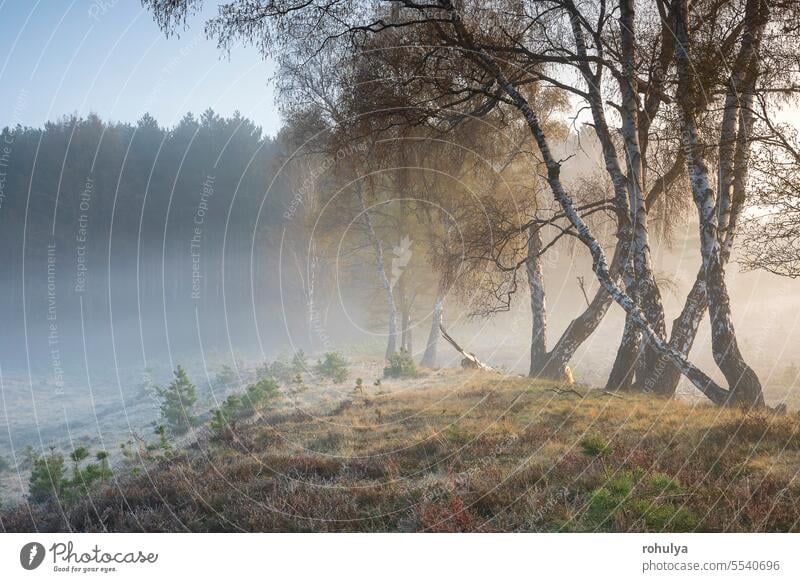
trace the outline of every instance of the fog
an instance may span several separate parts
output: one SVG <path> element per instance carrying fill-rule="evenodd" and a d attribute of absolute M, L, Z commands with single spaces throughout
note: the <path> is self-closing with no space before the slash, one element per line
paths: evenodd
<path fill-rule="evenodd" d="M 303 350 L 313 359 L 328 351 L 339 351 L 351 358 L 381 361 L 386 343 L 385 302 L 373 268 L 374 256 L 359 227 L 350 192 L 335 185 L 333 171 L 320 174 L 314 182 L 322 200 L 336 192 L 341 206 L 334 212 L 327 207 L 308 225 L 308 216 L 319 210 L 296 198 L 307 173 L 287 170 L 288 149 L 241 118 L 222 119 L 207 111 L 198 122 L 191 116 L 167 131 L 145 117 L 135 125 L 107 124 L 96 118 L 66 118 L 43 129 L 17 128 L 3 131 L 12 148 L 6 159 L 0 215 L 4 264 L 0 310 L 5 332 L 0 338 L 3 420 L 9 430 L 0 431 L 0 448 L 6 453 L 84 438 L 110 448 L 133 432 L 146 433 L 159 416 L 153 385 L 169 383 L 173 368 L 183 364 L 209 407 L 221 396 L 215 379 L 223 366 L 230 366 L 244 382 L 262 362 Z M 734 258 L 728 268 L 728 283 L 743 351 L 764 382 L 767 401 L 795 403 L 792 389 L 797 375 L 798 307 L 793 281 L 759 271 L 742 273 Z M 463 346 L 493 366 L 514 374 L 528 373 L 532 317 L 524 285 L 513 297 L 510 310 L 490 317 L 475 317 L 472 301 L 453 283 L 446 294 L 444 325 Z M 544 257 L 550 344 L 586 304 L 577 278 L 583 278 L 588 296 L 598 289 L 585 248 L 568 240 L 553 247 Z M 678 314 L 700 264 L 696 222 L 689 211 L 675 223 L 670 239 L 658 236 L 660 215 L 653 218 L 655 270 L 663 282 L 668 323 Z M 434 272 L 428 260 L 429 240 L 411 233 L 403 262 L 414 266 L 413 282 L 418 283 L 408 322 L 414 359 L 421 359 L 430 330 L 435 295 Z M 569 365 L 578 382 L 602 387 L 613 361 L 625 321 L 621 308 L 615 305 Z M 562 147 L 577 154 L 564 171 L 575 180 L 593 175 L 599 164 L 597 152 L 568 140 Z M 690 356 L 721 382 L 712 360 L 708 324 L 703 323 Z M 399 233 L 382 223 L 382 244 L 390 262 L 397 249 Z M 460 366 L 461 355 L 441 343 L 438 366 Z M 683 380 L 678 391 L 683 398 L 699 399 L 699 393 Z M 600 226 L 609 247 L 614 229 Z"/>

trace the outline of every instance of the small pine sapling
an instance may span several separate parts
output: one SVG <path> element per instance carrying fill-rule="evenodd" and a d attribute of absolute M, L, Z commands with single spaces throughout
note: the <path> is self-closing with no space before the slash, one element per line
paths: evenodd
<path fill-rule="evenodd" d="M 161 416 L 170 430 L 175 434 L 185 434 L 196 420 L 191 412 L 197 400 L 196 387 L 190 382 L 184 369 L 179 364 L 174 373 L 174 379 L 167 388 L 157 387 L 157 392 L 161 400 Z"/>

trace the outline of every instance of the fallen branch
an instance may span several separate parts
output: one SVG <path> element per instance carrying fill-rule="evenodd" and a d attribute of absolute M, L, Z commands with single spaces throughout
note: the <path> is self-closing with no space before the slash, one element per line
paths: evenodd
<path fill-rule="evenodd" d="M 586 397 L 586 394 L 580 392 L 574 389 L 570 388 L 553 387 L 546 390 L 551 391 L 561 395 L 569 393 L 573 393 L 579 397 L 584 398 Z"/>
<path fill-rule="evenodd" d="M 440 330 L 443 338 L 455 349 L 463 356 L 461 364 L 463 368 L 474 368 L 489 371 L 495 371 L 494 369 L 481 361 L 472 353 L 466 351 L 447 333 L 443 325 L 440 322 Z"/>
<path fill-rule="evenodd" d="M 582 398 L 584 398 L 589 395 L 589 392 L 597 392 L 601 395 L 620 399 L 624 399 L 624 397 L 616 393 L 605 390 L 600 391 L 598 390 L 593 390 L 586 393 L 582 393 L 572 388 L 566 388 L 555 386 L 557 387 L 548 388 L 547 391 L 551 391 L 561 395 L 565 394 L 572 393 Z"/>

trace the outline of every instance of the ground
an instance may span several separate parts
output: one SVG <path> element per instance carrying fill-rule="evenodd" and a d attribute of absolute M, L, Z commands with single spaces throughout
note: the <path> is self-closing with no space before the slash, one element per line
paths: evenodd
<path fill-rule="evenodd" d="M 362 531 L 795 531 L 800 529 L 800 439 L 797 413 L 750 413 L 633 394 L 614 396 L 582 386 L 566 391 L 558 385 L 488 372 L 449 370 L 425 372 L 421 378 L 375 382 L 379 369 L 364 369 L 364 393 L 353 390 L 354 381 L 306 388 L 315 395 L 287 394 L 278 403 L 237 424 L 231 433 L 216 437 L 203 427 L 172 452 L 142 451 L 143 459 L 118 467 L 116 482 L 65 508 L 56 503 L 8 508 L 1 517 L 5 531 Z"/>

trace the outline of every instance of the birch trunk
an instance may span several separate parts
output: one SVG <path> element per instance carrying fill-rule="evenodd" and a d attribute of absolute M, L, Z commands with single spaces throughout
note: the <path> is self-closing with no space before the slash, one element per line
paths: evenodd
<path fill-rule="evenodd" d="M 426 345 L 426 349 L 421 362 L 421 365 L 434 368 L 437 364 L 437 351 L 440 334 L 440 330 L 442 326 L 444 305 L 447 288 L 447 276 L 444 271 L 440 276 L 431 321 L 431 326 Z M 441 225 L 442 239 L 445 247 L 449 247 L 451 223 L 446 212 L 441 212 Z"/>
<path fill-rule="evenodd" d="M 633 388 L 635 375 L 641 346 L 641 333 L 630 315 L 626 314 L 625 324 L 621 341 L 605 387 L 607 391 L 629 390 Z"/>
<path fill-rule="evenodd" d="M 438 341 L 440 334 L 440 329 L 442 322 L 444 303 L 444 286 L 441 281 L 435 301 L 431 321 L 431 327 L 426 345 L 426 349 L 421 362 L 421 366 L 431 367 L 435 367 L 437 363 L 437 353 Z"/>
<path fill-rule="evenodd" d="M 312 241 L 309 246 L 309 256 L 307 272 L 307 321 L 308 347 L 309 351 L 313 353 L 314 347 L 314 339 L 315 317 L 316 306 L 315 299 L 315 290 L 318 262 L 318 258 L 316 252 L 316 244 Z"/>
<path fill-rule="evenodd" d="M 754 123 L 754 115 L 752 109 L 754 99 L 753 90 L 757 71 L 753 68 L 753 74 L 748 83 L 748 92 L 743 98 L 739 117 L 732 171 L 733 179 L 727 190 L 732 192 L 732 196 L 725 196 L 731 201 L 728 209 L 718 213 L 720 224 L 721 252 L 723 264 L 728 262 L 745 200 L 750 154 L 750 138 Z M 707 303 L 704 271 L 702 267 L 696 277 L 695 282 L 687 297 L 683 308 L 679 316 L 673 323 L 669 342 L 672 347 L 687 356 L 693 345 L 700 324 L 707 310 Z M 666 394 L 674 394 L 680 379 L 680 372 L 662 358 L 657 366 L 650 371 L 646 384 Z"/>
<path fill-rule="evenodd" d="M 544 362 L 537 367 L 531 366 L 530 375 L 539 378 L 560 380 L 564 378 L 565 369 L 577 350 L 594 332 L 606 314 L 613 300 L 605 288 L 601 286 L 597 291 L 588 306 L 579 316 L 572 320 L 558 340 L 552 350 L 545 353 L 541 360 L 535 360 L 533 354 L 535 343 L 532 342 L 532 354 L 531 362 L 538 361 Z M 531 303 L 534 319 L 538 318 L 535 313 L 541 312 L 541 320 L 546 323 L 546 317 L 544 287 L 542 286 L 541 302 L 531 297 Z M 610 268 L 611 276 L 616 279 L 620 274 L 620 259 L 622 246 L 618 243 Z M 537 327 L 533 326 L 532 331 L 535 340 Z M 546 343 L 546 328 L 544 336 L 542 343 Z"/>
<path fill-rule="evenodd" d="M 402 316 L 402 325 L 401 346 L 408 354 L 412 354 L 413 350 L 413 340 L 411 324 L 410 308 L 407 306 L 404 310 Z"/>
<path fill-rule="evenodd" d="M 702 262 L 711 324 L 713 357 L 729 385 L 729 400 L 733 403 L 749 407 L 763 405 L 764 401 L 760 382 L 756 374 L 746 363 L 739 349 L 724 274 L 724 263 L 719 236 L 719 217 L 716 195 L 710 184 L 708 171 L 698 134 L 692 98 L 694 88 L 691 83 L 691 67 L 689 51 L 690 41 L 688 33 L 688 0 L 680 0 L 674 4 L 677 42 L 676 57 L 679 81 L 678 92 L 682 97 L 680 101 L 682 142 L 686 157 L 693 197 L 698 211 Z M 751 4 L 760 0 L 748 0 L 748 12 Z"/>
<path fill-rule="evenodd" d="M 543 246 L 540 227 L 532 226 L 529 231 L 528 250 L 527 255 L 526 270 L 529 287 L 530 301 L 532 317 L 532 333 L 530 355 L 530 364 L 529 375 L 533 377 L 538 376 L 544 371 L 547 364 L 547 350 L 546 346 L 547 332 L 547 323 L 545 289 L 541 259 L 541 255 Z"/>
<path fill-rule="evenodd" d="M 620 0 L 620 33 L 623 74 L 619 81 L 622 99 L 622 133 L 628 171 L 628 191 L 633 233 L 633 244 L 634 298 L 639 301 L 641 307 L 654 330 L 661 338 L 666 337 L 665 318 L 661 296 L 653 272 L 649 243 L 648 222 L 648 211 L 643 193 L 643 167 L 639 133 L 639 114 L 638 91 L 635 70 L 635 11 L 634 0 Z M 624 332 L 622 346 L 626 352 L 622 356 L 621 381 L 630 375 L 629 364 L 636 364 L 637 346 L 637 331 L 631 321 L 626 321 L 627 338 Z M 641 360 L 638 366 L 639 371 L 653 369 L 659 356 L 651 343 L 644 338 L 641 348 Z M 638 387 L 642 388 L 644 374 L 638 373 Z"/>
<path fill-rule="evenodd" d="M 574 228 L 577 236 L 588 249 L 592 257 L 593 270 L 600 284 L 614 300 L 631 316 L 634 323 L 639 326 L 658 352 L 666 355 L 696 387 L 717 404 L 727 404 L 728 392 L 719 386 L 706 374 L 678 352 L 670 348 L 666 342 L 654 332 L 642 311 L 620 287 L 612 274 L 600 245 L 576 210 L 572 200 L 566 192 L 560 179 L 560 164 L 553 156 L 538 117 L 525 98 L 508 79 L 495 61 L 471 36 L 458 19 L 454 19 L 452 23 L 462 44 L 471 51 L 470 57 L 478 60 L 497 81 L 499 86 L 521 113 L 536 143 L 547 170 L 547 181 L 555 199 Z M 630 239 L 624 229 L 620 229 L 620 249 L 624 257 L 630 250 Z M 620 213 L 620 218 L 624 219 L 629 211 L 626 199 L 624 213 Z"/>
<path fill-rule="evenodd" d="M 384 265 L 382 245 L 374 229 L 369 213 L 367 209 L 362 187 L 360 182 L 356 181 L 356 191 L 368 236 L 368 238 L 374 249 L 375 255 L 375 267 L 376 273 L 381 285 L 385 292 L 388 305 L 388 328 L 387 347 L 385 355 L 387 359 L 394 354 L 397 348 L 397 308 L 391 284 L 386 272 Z"/>

